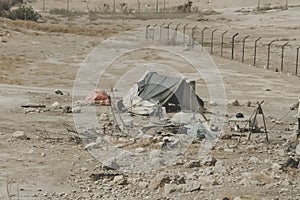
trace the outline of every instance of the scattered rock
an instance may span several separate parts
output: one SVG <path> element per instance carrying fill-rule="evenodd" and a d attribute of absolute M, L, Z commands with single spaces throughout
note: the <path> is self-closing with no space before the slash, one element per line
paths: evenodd
<path fill-rule="evenodd" d="M 201 164 L 200 160 L 191 160 L 187 162 L 184 164 L 185 169 L 186 168 L 191 168 L 200 167 L 201 165 Z"/>
<path fill-rule="evenodd" d="M 300 145 L 299 143 L 296 147 L 296 150 L 295 151 L 297 155 L 300 155 Z"/>
<path fill-rule="evenodd" d="M 164 188 L 164 192 L 165 194 L 169 194 L 175 192 L 177 190 L 176 186 L 178 185 L 170 184 L 165 184 Z"/>
<path fill-rule="evenodd" d="M 98 120 L 103 121 L 109 121 L 109 115 L 107 113 L 103 113 L 100 115 L 100 119 Z"/>
<path fill-rule="evenodd" d="M 250 163 L 259 164 L 262 162 L 256 157 L 252 156 L 249 160 Z"/>
<path fill-rule="evenodd" d="M 289 157 L 287 161 L 281 166 L 284 168 L 289 168 L 287 167 L 294 168 L 298 168 L 299 163 L 299 159 L 297 159 L 297 160 L 291 157 Z"/>
<path fill-rule="evenodd" d="M 171 179 L 169 175 L 163 172 L 160 173 L 153 177 L 149 185 L 149 187 L 151 190 L 155 190 L 161 188 L 163 188 L 165 184 L 166 184 L 170 183 Z"/>
<path fill-rule="evenodd" d="M 149 184 L 148 182 L 142 181 L 143 182 L 139 182 L 138 185 L 139 187 L 143 188 L 147 188 Z"/>
<path fill-rule="evenodd" d="M 231 102 L 230 105 L 235 106 L 240 106 L 240 104 L 238 100 L 235 100 Z"/>
<path fill-rule="evenodd" d="M 58 102 L 54 102 L 51 106 L 51 108 L 57 109 L 60 108 L 60 104 Z"/>
<path fill-rule="evenodd" d="M 190 181 L 186 184 L 186 192 L 192 192 L 197 191 L 201 189 L 201 185 L 199 181 L 192 180 Z"/>
<path fill-rule="evenodd" d="M 77 107 L 72 108 L 72 113 L 80 113 L 81 111 L 81 107 L 79 106 L 75 106 Z"/>
<path fill-rule="evenodd" d="M 248 101 L 246 104 L 247 107 L 251 107 L 251 101 Z"/>
<path fill-rule="evenodd" d="M 61 112 L 66 113 L 72 113 L 72 107 L 70 106 L 64 106 L 63 109 L 63 111 Z"/>
<path fill-rule="evenodd" d="M 22 140 L 26 140 L 30 138 L 28 137 L 27 136 L 23 131 L 22 131 L 15 131 L 12 136 L 14 138 L 21 139 Z"/>
<path fill-rule="evenodd" d="M 205 157 L 201 162 L 201 164 L 205 165 L 206 166 L 214 166 L 217 161 L 213 156 L 209 155 Z"/>
<path fill-rule="evenodd" d="M 277 172 L 281 169 L 281 165 L 277 163 L 273 163 L 272 166 L 272 170 L 273 172 Z"/>
<path fill-rule="evenodd" d="M 114 183 L 119 185 L 123 185 L 127 184 L 127 182 L 124 176 L 122 175 L 117 175 L 119 176 L 115 176 L 113 180 Z"/>
<path fill-rule="evenodd" d="M 214 101 L 210 101 L 209 105 L 212 106 L 217 106 L 217 103 Z"/>
<path fill-rule="evenodd" d="M 118 164 L 116 159 L 115 158 L 113 159 L 105 162 L 102 164 L 106 167 L 104 168 L 111 169 L 115 170 L 120 168 L 120 166 Z"/>

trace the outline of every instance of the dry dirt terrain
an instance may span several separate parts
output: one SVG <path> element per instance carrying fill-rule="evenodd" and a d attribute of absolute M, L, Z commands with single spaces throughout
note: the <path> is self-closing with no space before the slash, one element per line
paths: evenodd
<path fill-rule="evenodd" d="M 300 11 L 299 2 L 290 0 L 288 9 L 270 9 L 258 12 L 254 11 L 257 1 L 210 1 L 195 1 L 194 6 L 200 11 L 189 13 L 165 13 L 161 14 L 149 13 L 144 14 L 128 13 L 106 14 L 94 12 L 87 14 L 85 9 L 80 10 L 82 3 L 86 7 L 86 3 L 73 0 L 70 5 L 70 9 L 79 11 L 67 14 L 51 12 L 51 9 L 65 7 L 62 1 L 46 1 L 46 11 L 42 11 L 42 3 L 39 1 L 28 3 L 41 13 L 42 18 L 39 22 L 17 21 L 0 18 L 0 32 L 3 36 L 0 43 L 0 170 L 0 199 L 29 199 L 158 199 L 243 199 L 251 200 L 300 199 L 300 172 L 298 168 L 300 152 L 300 145 L 296 137 L 297 111 L 289 108 L 300 98 L 299 77 L 295 75 L 295 49 L 300 46 Z M 74 84 L 81 65 L 88 61 L 87 57 L 105 40 L 127 31 L 152 25 L 173 22 L 171 29 L 178 23 L 182 25 L 188 23 L 187 35 L 191 36 L 192 27 L 197 26 L 195 37 L 201 44 L 201 30 L 205 27 L 209 27 L 204 37 L 205 49 L 209 53 L 211 32 L 216 27 L 214 54 L 210 56 L 220 72 L 224 85 L 226 96 L 226 113 L 210 112 L 219 108 L 213 105 L 204 80 L 191 69 L 179 56 L 175 56 L 163 51 L 145 50 L 135 51 L 113 60 L 99 87 L 109 92 L 113 86 L 117 97 L 126 93 L 130 86 L 141 78 L 139 73 L 134 72 L 115 85 L 126 69 L 150 65 L 144 69 L 155 69 L 153 65 L 174 68 L 188 78 L 197 79 L 196 92 L 205 102 L 207 116 L 224 115 L 225 121 L 218 140 L 204 157 L 199 157 L 198 153 L 205 140 L 196 139 L 185 152 L 169 165 L 164 165 L 161 158 L 155 170 L 139 172 L 110 169 L 107 165 L 96 158 L 85 147 L 90 141 L 77 134 L 74 118 L 94 110 L 94 106 L 81 106 L 81 113 L 67 113 L 65 108 L 72 105 Z M 87 126 L 86 133 L 96 137 L 101 135 L 106 139 L 118 143 L 120 149 L 129 143 L 134 142 L 127 148 L 135 148 L 136 153 L 142 153 L 147 147 L 156 148 L 165 137 L 177 138 L 166 130 L 159 134 L 153 130 L 137 137 L 116 136 L 116 128 L 108 125 L 110 131 Z M 262 105 L 265 114 L 270 142 L 266 142 L 264 133 L 252 134 L 250 141 L 238 132 L 233 132 L 228 125 L 228 120 L 239 112 L 250 116 L 255 109 L 257 101 L 265 101 Z M 112 119 L 110 107 L 102 107 L 96 106 L 95 111 L 102 127 Z M 276 40 L 271 56 L 270 69 L 266 69 L 266 44 L 274 39 Z M 234 60 L 230 60 L 231 52 L 230 36 L 239 31 Z M 253 41 L 259 37 L 263 37 L 259 44 L 258 51 L 257 66 L 253 66 Z M 281 66 L 281 45 L 287 41 L 286 52 L 284 72 L 276 72 Z M 250 34 L 246 49 L 245 63 L 241 63 L 241 40 Z M 222 32 L 228 30 L 223 57 L 220 57 L 220 39 Z M 167 2 L 167 9 L 178 6 L 180 1 Z M 22 105 L 45 105 L 45 108 L 23 108 Z M 142 116 L 136 123 L 140 125 L 150 119 Z M 136 8 L 136 1 L 130 1 L 127 6 Z M 108 113 L 109 120 L 103 121 L 103 113 Z M 153 151 L 153 160 L 157 161 L 156 155 L 160 150 Z M 148 10 L 145 6 L 148 2 L 141 1 L 142 9 Z M 114 48 L 114 44 L 108 44 L 107 52 Z M 232 105 L 233 100 L 238 100 L 239 105 Z M 82 97 L 92 91 L 83 91 Z M 93 8 L 93 1 L 89 1 L 89 7 Z M 138 128 L 130 132 L 140 133 Z M 153 8 L 155 1 L 149 1 Z M 63 95 L 54 92 L 59 89 Z"/>

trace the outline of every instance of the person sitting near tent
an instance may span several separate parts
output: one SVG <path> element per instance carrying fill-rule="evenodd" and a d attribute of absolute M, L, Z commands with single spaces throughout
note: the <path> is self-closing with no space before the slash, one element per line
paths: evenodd
<path fill-rule="evenodd" d="M 117 108 L 120 113 L 121 111 L 121 113 L 125 111 L 125 105 L 123 103 L 123 99 L 119 99 L 117 102 Z"/>
<path fill-rule="evenodd" d="M 300 100 L 299 98 L 298 103 L 293 104 L 290 108 L 292 110 L 296 110 L 294 109 L 298 108 L 297 119 L 298 117 L 298 125 L 297 134 L 297 138 L 299 138 L 300 136 Z"/>

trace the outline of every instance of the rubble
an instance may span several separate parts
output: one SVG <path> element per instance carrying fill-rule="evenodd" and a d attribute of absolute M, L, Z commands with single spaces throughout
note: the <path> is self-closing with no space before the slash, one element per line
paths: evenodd
<path fill-rule="evenodd" d="M 26 140 L 31 139 L 28 137 L 27 136 L 23 131 L 15 131 L 12 136 L 12 137 L 17 139 Z"/>
<path fill-rule="evenodd" d="M 217 161 L 213 156 L 209 155 L 207 156 L 203 159 L 202 158 L 201 164 L 205 166 L 215 166 L 215 165 Z"/>
<path fill-rule="evenodd" d="M 156 190 L 160 188 L 163 188 L 165 185 L 166 184 L 170 183 L 171 179 L 169 175 L 167 173 L 163 172 L 159 173 L 152 178 L 149 185 L 149 189 L 154 190 Z"/>

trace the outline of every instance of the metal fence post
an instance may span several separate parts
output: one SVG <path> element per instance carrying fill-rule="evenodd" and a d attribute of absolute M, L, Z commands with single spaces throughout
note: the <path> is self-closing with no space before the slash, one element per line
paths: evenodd
<path fill-rule="evenodd" d="M 164 23 L 160 25 L 160 33 L 159 38 L 160 36 L 160 41 L 161 43 L 162 31 L 162 27 L 166 24 Z"/>
<path fill-rule="evenodd" d="M 300 47 L 297 48 L 296 59 L 296 77 L 298 74 L 298 67 L 299 55 L 299 51 Z"/>
<path fill-rule="evenodd" d="M 185 24 L 183 28 L 183 38 L 185 44 L 185 36 L 186 28 L 188 25 L 189 24 Z"/>
<path fill-rule="evenodd" d="M 177 36 L 177 32 L 179 27 L 181 23 L 178 23 L 176 27 L 175 28 L 175 37 L 174 38 L 176 44 Z"/>
<path fill-rule="evenodd" d="M 268 51 L 267 64 L 267 69 L 269 69 L 270 61 L 270 55 L 271 45 L 274 41 L 275 43 L 275 40 L 273 40 L 269 43 L 268 44 Z"/>
<path fill-rule="evenodd" d="M 208 30 L 208 27 L 204 27 L 202 30 L 201 38 L 202 52 L 204 48 L 204 32 L 207 28 Z"/>
<path fill-rule="evenodd" d="M 256 66 L 256 59 L 257 49 L 257 45 L 258 41 L 263 37 L 260 37 L 255 40 L 254 53 L 254 58 L 253 65 Z"/>
<path fill-rule="evenodd" d="M 290 42 L 286 42 L 286 43 L 282 45 L 282 49 L 281 60 L 281 73 L 283 71 L 284 63 L 284 50 L 285 46 Z"/>
<path fill-rule="evenodd" d="M 146 33 L 145 38 L 148 39 L 148 29 L 150 26 L 151 25 L 147 25 L 146 28 Z"/>
<path fill-rule="evenodd" d="M 246 61 L 245 60 L 245 43 L 247 38 L 249 38 L 249 35 L 248 35 L 244 38 L 243 39 L 243 43 L 242 56 L 242 62 Z"/>
<path fill-rule="evenodd" d="M 155 28 L 157 25 L 156 23 L 153 27 L 153 33 L 152 40 L 154 40 L 155 36 Z"/>
<path fill-rule="evenodd" d="M 217 30 L 218 29 L 214 29 L 211 33 L 211 54 L 213 54 L 213 50 L 214 40 L 214 34 Z"/>
<path fill-rule="evenodd" d="M 221 57 L 223 57 L 223 51 L 224 39 L 224 35 L 228 32 L 226 29 L 226 31 L 222 33 L 221 46 Z"/>
<path fill-rule="evenodd" d="M 192 28 L 192 49 L 194 47 L 195 33 L 195 29 L 196 31 L 197 26 L 196 26 Z"/>
<path fill-rule="evenodd" d="M 240 33 L 236 33 L 236 34 L 232 36 L 232 46 L 231 59 L 234 59 L 234 54 L 235 40 L 235 36 L 236 38 L 239 34 Z"/>
<path fill-rule="evenodd" d="M 171 21 L 167 26 L 167 40 L 169 40 L 169 30 L 170 26 L 172 23 Z"/>

